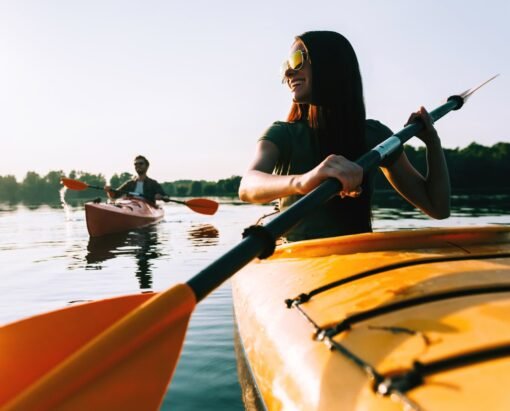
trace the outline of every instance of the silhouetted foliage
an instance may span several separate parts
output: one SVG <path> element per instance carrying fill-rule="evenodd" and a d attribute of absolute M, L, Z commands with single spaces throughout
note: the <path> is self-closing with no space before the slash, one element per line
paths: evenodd
<path fill-rule="evenodd" d="M 133 174 L 126 172 L 125 172 L 118 174 L 114 174 L 111 178 L 109 183 L 113 188 L 117 188 L 123 184 L 124 182 L 129 180 L 133 178 Z"/>
<path fill-rule="evenodd" d="M 510 184 L 508 177 L 510 170 L 510 143 L 499 142 L 491 147 L 484 146 L 476 143 L 472 143 L 468 146 L 464 148 L 448 149 L 444 150 L 449 171 L 452 189 L 455 191 L 464 190 L 484 191 L 505 190 L 510 190 Z M 426 172 L 426 150 L 424 147 L 416 148 L 409 146 L 405 146 L 405 152 L 410 161 L 424 176 Z M 382 174 L 378 173 L 375 180 L 375 185 L 376 189 L 390 189 L 391 187 Z"/>
<path fill-rule="evenodd" d="M 13 175 L 8 175 L 4 177 L 0 175 L 0 201 L 5 202 L 17 202 L 19 198 L 19 185 L 16 179 Z"/>
<path fill-rule="evenodd" d="M 510 143 L 501 142 L 489 147 L 474 143 L 462 149 L 444 149 L 449 169 L 453 192 L 470 191 L 510 191 L 510 184 L 508 177 L 510 173 Z M 35 172 L 29 171 L 20 184 L 13 175 L 0 176 L 0 201 L 14 203 L 20 201 L 28 205 L 35 205 L 43 203 L 53 204 L 60 201 L 59 192 L 63 187 L 60 182 L 60 178 L 64 175 L 62 171 L 51 171 L 45 176 L 41 176 Z M 169 196 L 237 196 L 241 176 L 232 176 L 215 182 L 202 180 L 180 180 L 172 182 L 163 182 L 162 186 Z M 412 164 L 423 174 L 426 170 L 426 151 L 424 147 L 416 148 L 407 145 L 404 150 Z M 106 183 L 105 177 L 101 174 L 91 174 L 86 172 L 73 170 L 69 173 L 68 178 L 77 179 L 94 186 L 103 187 Z M 66 190 L 65 197 L 67 201 L 80 200 L 88 200 L 98 197 L 106 198 L 104 191 L 87 189 L 82 191 Z M 131 173 L 123 172 L 112 176 L 108 184 L 115 188 L 133 177 Z M 381 173 L 377 173 L 375 180 L 375 188 L 379 191 L 391 189 L 390 185 Z"/>
<path fill-rule="evenodd" d="M 190 187 L 190 190 L 189 195 L 192 196 L 201 196 L 203 191 L 202 182 L 200 181 L 193 181 Z"/>

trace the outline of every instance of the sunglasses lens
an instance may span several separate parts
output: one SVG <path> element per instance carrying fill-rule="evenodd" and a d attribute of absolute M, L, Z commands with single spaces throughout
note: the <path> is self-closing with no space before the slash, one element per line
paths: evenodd
<path fill-rule="evenodd" d="M 304 60 L 303 52 L 301 50 L 297 50 L 290 55 L 288 61 L 288 67 L 294 70 L 298 70 L 302 67 Z"/>
<path fill-rule="evenodd" d="M 301 69 L 306 59 L 305 54 L 302 50 L 296 50 L 290 55 L 288 59 L 284 61 L 280 72 L 282 79 L 282 83 L 286 83 L 287 80 L 286 75 L 286 71 L 289 69 L 297 71 Z"/>

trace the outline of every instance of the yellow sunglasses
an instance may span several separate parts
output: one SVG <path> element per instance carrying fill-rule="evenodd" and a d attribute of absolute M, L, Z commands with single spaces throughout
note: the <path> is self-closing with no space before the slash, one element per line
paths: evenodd
<path fill-rule="evenodd" d="M 284 84 L 286 80 L 286 76 L 285 74 L 288 69 L 294 70 L 295 71 L 299 71 L 303 67 L 304 63 L 308 58 L 307 52 L 303 50 L 297 50 L 292 52 L 288 58 L 282 65 L 281 71 L 282 81 Z"/>

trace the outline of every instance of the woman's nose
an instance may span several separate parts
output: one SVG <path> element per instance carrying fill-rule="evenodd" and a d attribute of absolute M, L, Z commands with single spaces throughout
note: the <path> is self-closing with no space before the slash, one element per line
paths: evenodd
<path fill-rule="evenodd" d="M 295 74 L 295 70 L 290 69 L 292 68 L 287 67 L 283 72 L 282 84 L 283 83 L 287 83 L 290 78 Z"/>
<path fill-rule="evenodd" d="M 285 75 L 285 77 L 289 77 L 295 74 L 296 71 L 292 69 L 289 67 L 288 66 L 284 73 Z"/>

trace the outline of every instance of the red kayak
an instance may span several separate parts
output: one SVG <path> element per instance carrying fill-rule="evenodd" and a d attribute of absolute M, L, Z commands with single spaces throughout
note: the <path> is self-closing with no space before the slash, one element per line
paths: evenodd
<path fill-rule="evenodd" d="M 163 219 L 165 210 L 142 199 L 130 197 L 118 200 L 114 203 L 96 203 L 90 202 L 85 204 L 85 210 L 88 232 L 91 237 L 96 237 L 109 234 L 122 232 L 156 223 Z"/>

